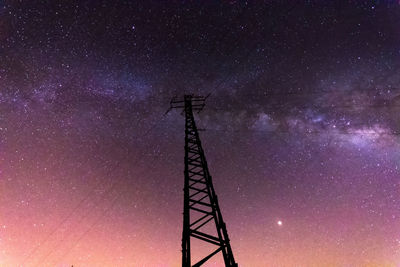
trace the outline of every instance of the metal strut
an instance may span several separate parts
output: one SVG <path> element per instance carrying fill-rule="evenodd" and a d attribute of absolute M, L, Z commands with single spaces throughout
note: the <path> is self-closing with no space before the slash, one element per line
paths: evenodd
<path fill-rule="evenodd" d="M 230 243 L 226 227 L 222 217 L 217 198 L 213 185 L 211 176 L 208 169 L 207 163 L 193 115 L 193 111 L 200 111 L 204 108 L 206 97 L 190 95 L 184 95 L 183 100 L 172 99 L 170 103 L 170 107 L 167 112 L 173 109 L 183 109 L 185 116 L 185 158 L 184 181 L 184 204 L 183 221 L 182 244 L 182 267 L 199 267 L 212 257 L 222 251 L 224 262 L 226 267 L 236 267 L 239 265 L 235 262 Z M 216 246 L 215 251 L 205 257 L 195 264 L 191 266 L 191 252 L 190 241 L 191 237 Z M 217 236 L 207 233 L 203 226 L 214 223 L 216 228 Z"/>

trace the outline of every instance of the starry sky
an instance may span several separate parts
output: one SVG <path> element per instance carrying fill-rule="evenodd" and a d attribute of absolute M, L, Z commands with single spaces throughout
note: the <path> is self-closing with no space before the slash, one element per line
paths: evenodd
<path fill-rule="evenodd" d="M 236 260 L 240 266 L 305 266 L 400 266 L 400 7 L 398 1 L 285 1 L 162 1 L 84 0 L 58 1 L 0 0 L 0 266 L 180 266 L 183 200 L 184 117 L 176 111 L 164 115 L 172 97 L 185 94 L 210 95 L 204 110 L 196 118 L 204 148 Z M 210 261 L 208 266 L 222 266 L 222 255 Z"/>

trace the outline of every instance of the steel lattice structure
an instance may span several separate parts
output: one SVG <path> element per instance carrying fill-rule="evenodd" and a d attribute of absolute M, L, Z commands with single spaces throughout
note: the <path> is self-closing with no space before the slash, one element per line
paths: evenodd
<path fill-rule="evenodd" d="M 215 192 L 200 139 L 194 118 L 193 111 L 200 111 L 204 108 L 206 97 L 189 95 L 184 95 L 183 100 L 172 99 L 170 109 L 183 109 L 185 116 L 185 149 L 184 190 L 184 204 L 183 221 L 182 244 L 182 267 L 197 267 L 203 264 L 217 253 L 222 252 L 225 266 L 234 267 L 238 266 L 234 259 L 225 223 L 224 223 L 218 202 L 217 196 Z M 215 245 L 216 249 L 211 253 L 193 265 L 191 265 L 191 237 L 195 238 L 203 242 Z M 211 234 L 204 230 L 205 226 L 215 223 L 216 234 Z"/>

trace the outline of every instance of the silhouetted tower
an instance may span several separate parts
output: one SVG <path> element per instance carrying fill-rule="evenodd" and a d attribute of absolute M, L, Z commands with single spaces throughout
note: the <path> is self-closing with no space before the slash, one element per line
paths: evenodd
<path fill-rule="evenodd" d="M 195 267 L 200 266 L 217 253 L 222 252 L 225 266 L 234 267 L 238 266 L 234 259 L 227 231 L 219 206 L 217 196 L 214 189 L 211 176 L 208 169 L 207 163 L 193 115 L 193 111 L 200 111 L 204 108 L 206 97 L 190 95 L 184 95 L 184 98 L 180 100 L 173 98 L 170 103 L 171 105 L 168 111 L 175 108 L 182 109 L 185 114 L 185 157 L 184 161 L 185 165 L 184 174 L 184 204 L 183 221 L 182 244 L 182 267 Z M 191 266 L 191 248 L 190 243 L 191 237 L 215 245 L 216 247 L 215 251 L 207 255 L 195 264 Z M 211 223 L 215 223 L 216 231 L 217 234 L 211 234 L 204 229 Z"/>

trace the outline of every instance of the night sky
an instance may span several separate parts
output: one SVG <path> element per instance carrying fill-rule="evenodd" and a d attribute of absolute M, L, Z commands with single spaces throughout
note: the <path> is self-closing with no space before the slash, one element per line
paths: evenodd
<path fill-rule="evenodd" d="M 400 5 L 395 1 L 182 1 L 84 0 L 80 1 L 0 0 L 0 266 L 179 266 L 181 262 L 183 195 L 184 118 L 177 110 L 164 115 L 172 97 L 186 94 L 211 95 L 204 110 L 196 116 L 200 134 L 236 260 L 240 266 L 308 267 L 341 266 L 400 266 Z M 206 266 L 223 266 L 220 254 Z"/>

